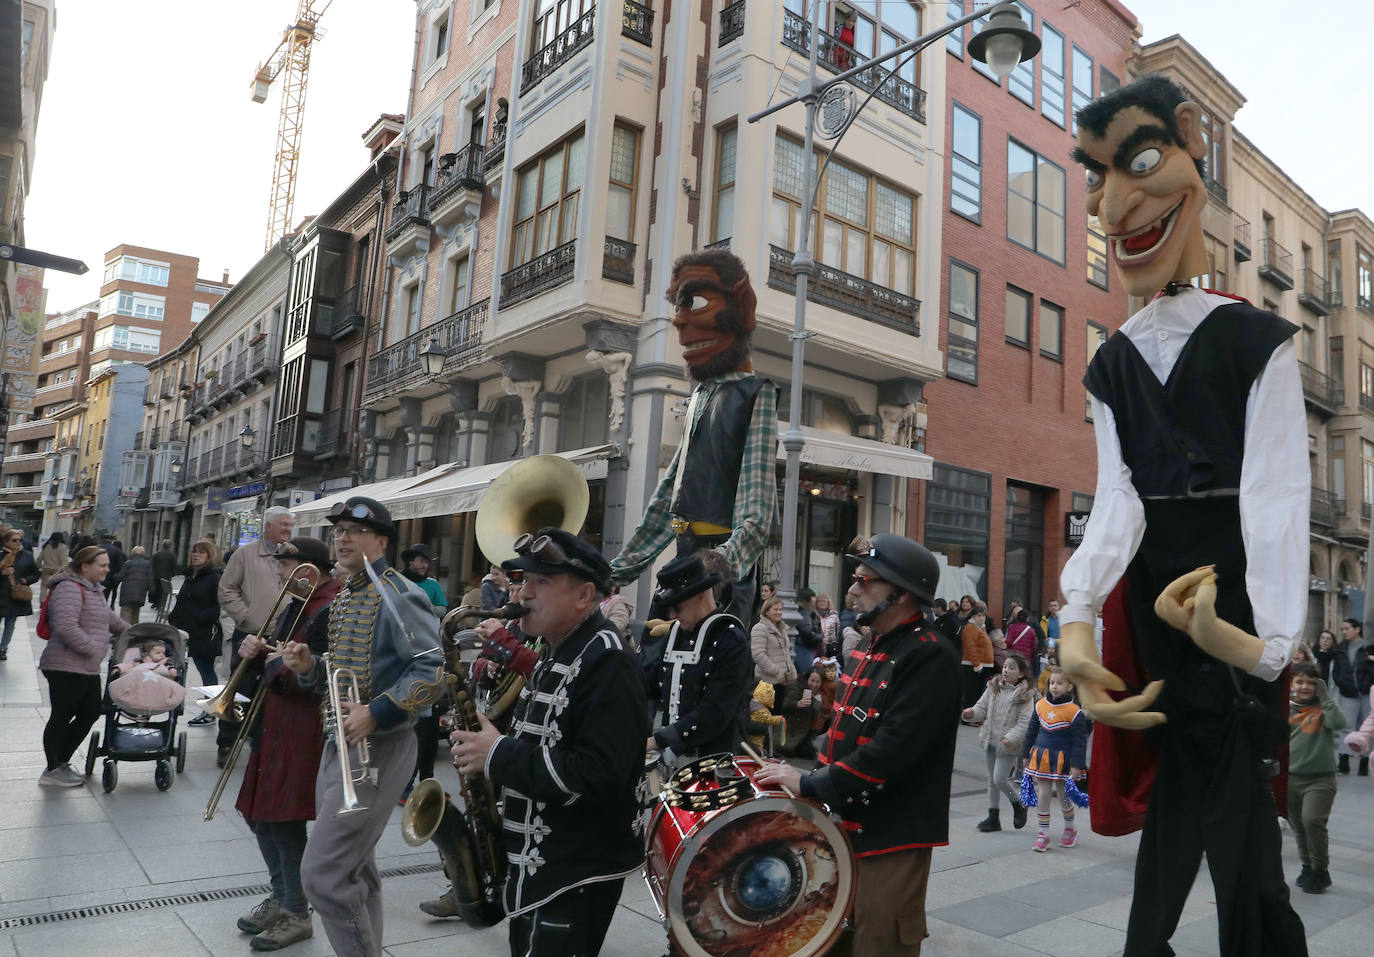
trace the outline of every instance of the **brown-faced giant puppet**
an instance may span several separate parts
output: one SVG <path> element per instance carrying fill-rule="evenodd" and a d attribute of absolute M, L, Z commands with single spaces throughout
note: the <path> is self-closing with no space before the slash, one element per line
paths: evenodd
<path fill-rule="evenodd" d="M 1209 273 L 1200 218 L 1207 203 L 1201 109 L 1164 77 L 1147 76 L 1079 110 L 1076 160 L 1086 168 L 1088 212 L 1100 219 L 1125 289 L 1147 301 L 1095 354 L 1084 380 L 1091 401 L 1098 456 L 1097 494 L 1083 542 L 1062 572 L 1060 663 L 1075 678 L 1084 709 L 1101 725 L 1092 749 L 1093 828 L 1117 835 L 1142 828 L 1125 956 L 1164 956 L 1205 850 L 1215 889 L 1222 955 L 1306 955 L 1304 933 L 1282 873 L 1273 781 L 1287 733 L 1282 675 L 1305 617 L 1310 482 L 1305 414 L 1291 323 L 1233 297 L 1193 287 L 1191 278 Z M 1101 610 L 1105 626 L 1101 656 L 1093 640 L 1094 619 Z"/>

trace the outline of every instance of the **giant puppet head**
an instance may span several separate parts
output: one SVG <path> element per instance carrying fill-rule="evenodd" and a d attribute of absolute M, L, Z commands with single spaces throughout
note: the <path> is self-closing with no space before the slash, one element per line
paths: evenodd
<path fill-rule="evenodd" d="M 1207 201 L 1202 162 L 1207 150 L 1201 130 L 1201 110 L 1175 83 L 1160 75 L 1150 75 L 1101 97 L 1078 112 L 1078 135 L 1074 158 L 1087 169 L 1087 213 L 1097 216 L 1107 237 L 1123 284 L 1132 295 L 1150 298 L 1171 281 L 1184 281 L 1209 272 L 1201 221 Z"/>
<path fill-rule="evenodd" d="M 703 381 L 733 371 L 751 371 L 751 336 L 756 324 L 755 312 L 757 299 L 742 261 L 726 249 L 706 249 L 685 254 L 674 262 L 667 298 L 676 310 L 672 319 L 689 373 L 695 381 Z"/>

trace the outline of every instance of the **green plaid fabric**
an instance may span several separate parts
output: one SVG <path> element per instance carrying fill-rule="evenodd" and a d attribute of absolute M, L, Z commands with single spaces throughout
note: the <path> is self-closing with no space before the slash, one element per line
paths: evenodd
<path fill-rule="evenodd" d="M 746 438 L 733 514 L 733 534 L 719 549 L 739 578 L 758 561 L 768 541 L 776 511 L 775 463 L 777 451 L 776 389 L 767 385 L 758 393 Z M 613 583 L 622 586 L 635 581 L 654 560 L 674 539 L 670 504 L 682 450 L 681 443 L 653 495 L 643 519 L 619 555 L 611 561 Z M 754 373 L 732 372 L 696 386 L 700 395 L 692 428 L 703 415 L 715 390 L 723 383 L 743 379 Z"/>

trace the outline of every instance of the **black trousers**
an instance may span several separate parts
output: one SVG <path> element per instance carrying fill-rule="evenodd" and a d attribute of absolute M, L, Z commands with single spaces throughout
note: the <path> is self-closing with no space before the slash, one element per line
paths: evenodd
<path fill-rule="evenodd" d="M 223 748 L 231 747 L 239 732 L 240 724 L 236 722 L 227 722 L 222 720 L 217 723 L 217 746 Z M 232 634 L 231 641 L 232 652 L 230 663 L 230 677 L 242 661 L 239 652 L 242 642 L 250 632 L 235 628 Z M 249 671 L 236 690 L 236 694 L 241 694 L 251 699 L 255 693 L 262 673 Z M 243 708 L 247 709 L 248 705 L 243 702 Z"/>
<path fill-rule="evenodd" d="M 563 893 L 545 905 L 510 919 L 510 935 L 511 957 L 595 957 L 599 954 L 622 892 L 623 878 L 588 884 Z"/>
<path fill-rule="evenodd" d="M 432 709 L 432 713 L 418 718 L 415 724 L 415 733 L 417 740 L 417 753 L 415 771 L 411 779 L 411 784 L 433 777 L 436 756 L 441 735 L 439 706 L 437 702 Z"/>
<path fill-rule="evenodd" d="M 48 771 L 67 763 L 80 745 L 101 713 L 101 678 L 96 675 L 44 670 L 44 674 L 49 683 L 51 712 L 43 733 L 43 743 Z"/>

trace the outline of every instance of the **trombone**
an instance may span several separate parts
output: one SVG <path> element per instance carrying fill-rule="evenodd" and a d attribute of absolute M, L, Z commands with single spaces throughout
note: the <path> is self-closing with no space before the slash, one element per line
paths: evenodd
<path fill-rule="evenodd" d="M 222 771 L 213 789 L 205 811 L 204 821 L 211 821 L 245 742 L 263 706 L 267 682 L 261 682 L 246 709 L 232 699 L 246 672 L 246 667 L 252 659 L 243 659 L 220 695 L 202 700 L 200 704 L 208 713 L 215 707 L 224 720 L 241 722 Z M 309 563 L 303 563 L 294 570 L 293 575 L 282 588 L 267 620 L 270 624 L 283 597 L 288 593 L 301 600 L 301 607 L 286 634 L 289 638 L 299 627 L 307 606 L 323 579 L 319 569 Z M 303 596 L 293 589 L 305 589 Z"/>

